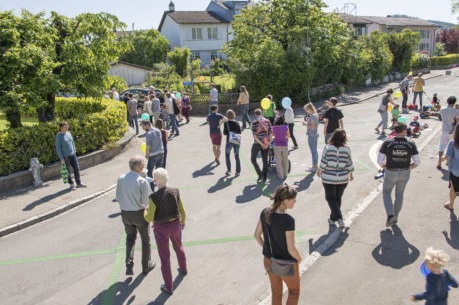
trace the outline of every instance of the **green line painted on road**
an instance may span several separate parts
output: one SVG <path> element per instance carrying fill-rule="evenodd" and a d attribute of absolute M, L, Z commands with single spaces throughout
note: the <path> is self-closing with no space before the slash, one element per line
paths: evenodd
<path fill-rule="evenodd" d="M 126 234 L 124 233 L 120 241 L 120 243 L 116 251 L 116 255 L 109 278 L 108 285 L 109 288 L 107 289 L 106 293 L 104 293 L 102 301 L 102 305 L 109 305 L 113 304 L 113 301 L 116 295 L 118 288 L 115 284 L 119 279 L 122 267 L 124 265 L 124 261 L 125 247 L 124 247 L 126 240 Z"/>
<path fill-rule="evenodd" d="M 119 272 L 115 282 L 119 276 L 119 273 L 124 263 L 125 239 L 125 233 L 120 241 L 120 245 L 115 249 L 100 250 L 89 252 L 90 251 L 59 255 L 30 258 L 0 261 L 0 266 L 7 266 L 39 262 L 59 260 L 84 257 L 113 254 L 116 254 L 115 260 L 116 264 L 113 266 L 110 278 L 111 282 L 115 276 L 115 272 Z M 248 236 L 239 236 L 193 241 L 183 242 L 183 245 L 188 247 L 221 244 L 245 241 L 253 240 L 255 238 L 252 235 Z M 313 235 L 318 233 L 314 230 L 306 230 L 304 231 L 295 231 L 295 236 L 299 238 L 306 235 Z M 152 250 L 156 250 L 156 246 L 152 245 Z M 140 250 L 140 246 L 135 249 Z M 115 269 L 115 265 L 118 269 Z"/>

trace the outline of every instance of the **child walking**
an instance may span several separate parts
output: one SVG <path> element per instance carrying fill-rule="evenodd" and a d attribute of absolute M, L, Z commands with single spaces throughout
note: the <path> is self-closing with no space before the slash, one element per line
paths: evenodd
<path fill-rule="evenodd" d="M 442 269 L 449 259 L 448 255 L 442 250 L 435 250 L 430 246 L 426 251 L 424 260 L 426 268 L 431 272 L 426 277 L 426 292 L 412 295 L 410 297 L 411 301 L 426 300 L 426 305 L 447 305 L 448 293 L 448 287 L 450 286 L 456 288 L 458 287 L 458 283 L 454 277 L 446 270 Z"/>

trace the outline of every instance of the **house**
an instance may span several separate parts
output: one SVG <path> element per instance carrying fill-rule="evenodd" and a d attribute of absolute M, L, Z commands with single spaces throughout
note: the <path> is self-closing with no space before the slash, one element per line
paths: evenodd
<path fill-rule="evenodd" d="M 188 47 L 192 53 L 192 59 L 200 59 L 203 66 L 208 65 L 213 60 L 217 58 L 224 59 L 226 58 L 222 51 L 224 44 L 232 39 L 231 33 L 231 22 L 241 9 L 253 1 L 238 1 L 212 0 L 205 11 L 175 11 L 175 6 L 171 0 L 169 7 L 169 11 L 165 11 L 159 25 L 158 30 L 163 36 L 167 38 L 172 50 L 176 47 Z"/>
<path fill-rule="evenodd" d="M 125 62 L 119 61 L 118 62 L 112 63 L 109 74 L 113 76 L 120 76 L 126 80 L 128 86 L 141 86 L 145 82 L 146 78 L 151 70 L 149 68 Z"/>
<path fill-rule="evenodd" d="M 409 18 L 393 17 L 389 16 L 385 17 L 367 16 L 357 16 L 346 14 L 339 14 L 340 18 L 347 23 L 352 24 L 355 29 L 357 34 L 362 33 L 362 35 L 369 35 L 374 31 L 378 31 L 388 33 L 398 33 L 405 29 L 409 29 L 420 33 L 421 39 L 418 49 L 420 51 L 427 51 L 429 55 L 434 54 L 436 39 L 436 32 L 440 27 L 433 23 L 425 20 L 413 18 Z"/>

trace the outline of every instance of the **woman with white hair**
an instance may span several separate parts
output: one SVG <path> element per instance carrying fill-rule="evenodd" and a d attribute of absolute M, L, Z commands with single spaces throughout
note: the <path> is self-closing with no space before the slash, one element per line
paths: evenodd
<path fill-rule="evenodd" d="M 161 263 L 161 271 L 165 284 L 161 286 L 161 291 L 170 295 L 173 293 L 173 284 L 170 260 L 169 240 L 170 240 L 177 257 L 179 268 L 179 273 L 183 275 L 187 274 L 186 258 L 182 243 L 182 231 L 185 227 L 186 215 L 179 192 L 178 188 L 172 188 L 167 186 L 168 178 L 168 171 L 162 168 L 156 168 L 153 173 L 153 179 L 159 189 L 150 196 L 150 200 L 148 209 L 145 213 L 145 220 L 149 222 L 153 221 L 153 230 Z"/>

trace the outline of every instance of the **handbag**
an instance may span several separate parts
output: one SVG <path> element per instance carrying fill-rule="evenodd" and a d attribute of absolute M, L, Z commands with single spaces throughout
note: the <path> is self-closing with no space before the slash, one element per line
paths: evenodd
<path fill-rule="evenodd" d="M 272 257 L 270 259 L 270 265 L 269 272 L 271 272 L 276 275 L 281 276 L 293 276 L 294 274 L 294 266 L 296 263 L 296 261 L 292 260 L 279 259 Z M 273 255 L 271 244 L 271 241 L 268 228 L 266 228 L 267 233 L 269 242 L 270 252 L 271 250 L 271 255 Z"/>
<path fill-rule="evenodd" d="M 229 136 L 228 141 L 233 144 L 240 145 L 241 141 L 241 135 L 238 133 L 237 133 L 230 131 L 229 125 L 228 121 L 227 124 L 228 134 Z"/>

